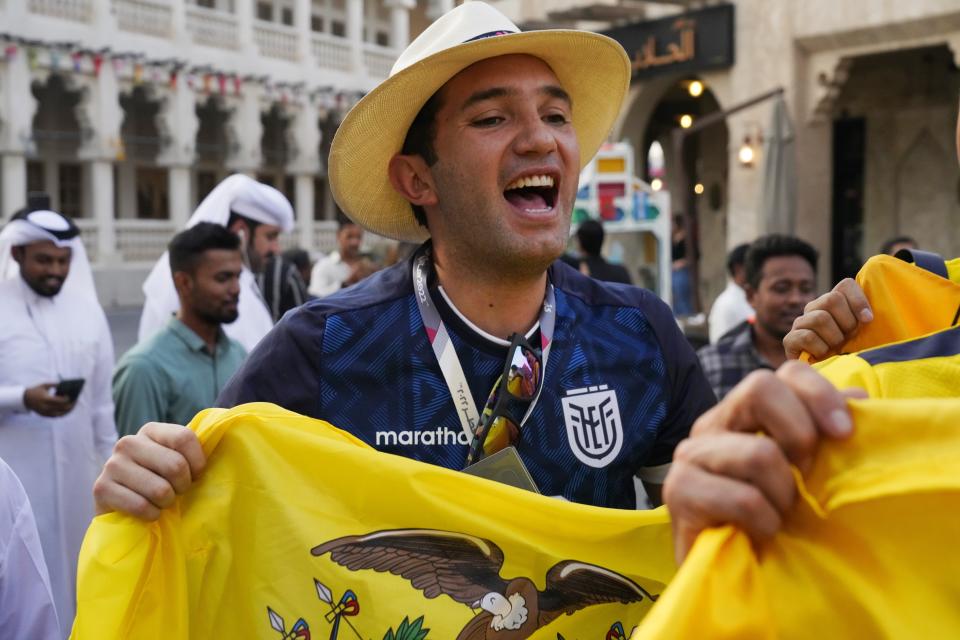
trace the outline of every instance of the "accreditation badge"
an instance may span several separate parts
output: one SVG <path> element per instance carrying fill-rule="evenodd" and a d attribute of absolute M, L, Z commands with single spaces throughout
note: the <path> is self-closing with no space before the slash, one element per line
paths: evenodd
<path fill-rule="evenodd" d="M 469 474 L 492 480 L 539 494 L 539 489 L 518 454 L 515 447 L 509 446 L 495 453 L 485 457 L 478 462 L 466 467 L 463 471 Z"/>

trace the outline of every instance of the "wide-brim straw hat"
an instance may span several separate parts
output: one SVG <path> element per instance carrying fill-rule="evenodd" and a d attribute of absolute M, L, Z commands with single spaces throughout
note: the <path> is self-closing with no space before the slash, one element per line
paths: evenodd
<path fill-rule="evenodd" d="M 429 237 L 429 231 L 416 222 L 410 203 L 393 189 L 388 176 L 388 162 L 401 149 L 409 128 L 426 101 L 457 73 L 480 60 L 511 54 L 528 54 L 546 61 L 572 99 L 574 128 L 579 140 L 581 170 L 605 141 L 619 113 L 630 82 L 630 62 L 620 43 L 600 34 L 574 30 L 549 30 L 522 32 L 507 17 L 483 2 L 471 1 L 458 6 L 434 22 L 406 48 L 395 64 L 389 77 L 358 102 L 346 116 L 333 139 L 328 166 L 331 193 L 345 213 L 358 224 L 379 235 L 410 242 L 421 242 Z"/>

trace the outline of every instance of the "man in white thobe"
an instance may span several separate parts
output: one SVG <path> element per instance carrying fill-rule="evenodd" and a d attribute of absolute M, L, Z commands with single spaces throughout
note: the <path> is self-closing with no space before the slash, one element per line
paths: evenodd
<path fill-rule="evenodd" d="M 239 316 L 233 323 L 222 325 L 226 334 L 239 342 L 249 353 L 273 326 L 272 316 L 256 283 L 255 275 L 279 249 L 278 236 L 280 232 L 288 233 L 293 230 L 294 216 L 292 207 L 284 195 L 274 188 L 241 174 L 234 174 L 221 181 L 201 203 L 187 222 L 186 229 L 200 222 L 209 222 L 227 227 L 240 236 L 245 263 L 240 280 Z M 142 342 L 166 326 L 171 316 L 179 310 L 179 300 L 174 285 L 166 251 L 154 266 L 143 286 L 145 301 L 138 332 L 138 342 Z"/>
<path fill-rule="evenodd" d="M 32 640 L 57 640 L 63 637 L 60 632 L 46 567 L 33 513 L 25 492 L 17 477 L 5 462 L 0 458 L 0 638 L 28 638 Z"/>
<path fill-rule="evenodd" d="M 76 565 L 83 536 L 93 515 L 92 486 L 116 439 L 110 381 L 114 360 L 112 341 L 106 318 L 96 296 L 91 270 L 76 225 L 59 213 L 43 210 L 19 214 L 0 231 L 0 442 L 0 455 L 19 477 L 33 507 L 58 615 L 64 629 L 69 629 L 74 618 Z M 83 379 L 83 387 L 74 399 L 65 393 L 57 395 L 56 389 L 60 380 Z"/>

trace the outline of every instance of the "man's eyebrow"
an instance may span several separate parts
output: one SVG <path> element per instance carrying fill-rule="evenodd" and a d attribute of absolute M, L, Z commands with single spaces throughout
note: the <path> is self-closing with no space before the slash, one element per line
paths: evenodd
<path fill-rule="evenodd" d="M 504 97 L 516 93 L 516 91 L 501 87 L 494 87 L 484 90 L 478 91 L 470 95 L 461 107 L 461 111 L 465 111 L 475 104 L 484 101 L 495 98 Z"/>
<path fill-rule="evenodd" d="M 475 104 L 491 99 L 509 96 L 518 94 L 518 90 L 502 87 L 494 87 L 487 89 L 475 92 L 468 97 L 461 107 L 461 111 L 465 111 Z M 572 106 L 572 100 L 568 92 L 558 85 L 546 85 L 539 90 L 539 92 L 564 101 Z"/>
<path fill-rule="evenodd" d="M 541 92 L 545 93 L 555 98 L 560 99 L 568 103 L 572 108 L 572 99 L 569 94 L 562 87 L 555 85 L 547 85 L 541 89 Z"/>

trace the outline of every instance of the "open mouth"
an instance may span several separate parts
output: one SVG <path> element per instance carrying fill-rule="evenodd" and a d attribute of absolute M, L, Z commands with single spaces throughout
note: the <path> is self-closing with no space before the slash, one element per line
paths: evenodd
<path fill-rule="evenodd" d="M 552 175 L 539 175 L 525 176 L 518 179 L 509 184 L 504 191 L 504 198 L 518 209 L 532 213 L 540 213 L 552 210 L 557 200 L 558 191 L 557 182 Z"/>

